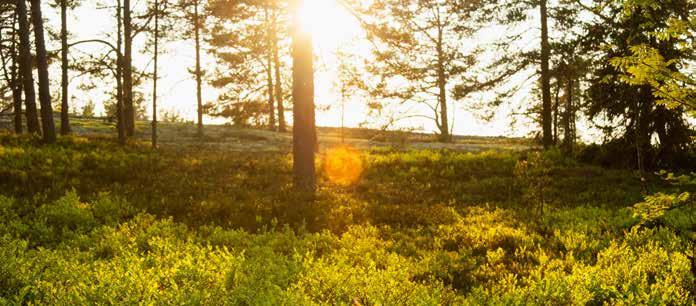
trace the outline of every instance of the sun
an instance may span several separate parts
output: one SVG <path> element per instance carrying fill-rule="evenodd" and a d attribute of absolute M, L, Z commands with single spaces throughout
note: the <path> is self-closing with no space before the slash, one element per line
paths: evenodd
<path fill-rule="evenodd" d="M 313 51 L 315 55 L 315 103 L 326 107 L 316 115 L 317 125 L 339 127 L 342 121 L 349 125 L 355 125 L 362 122 L 366 111 L 357 97 L 350 98 L 345 102 L 348 106 L 342 114 L 339 104 L 340 96 L 338 87 L 339 73 L 339 60 L 336 53 L 340 50 L 360 58 L 366 57 L 370 53 L 369 44 L 364 43 L 365 32 L 357 18 L 345 7 L 341 4 L 341 0 L 303 0 L 299 15 L 303 31 L 310 33 L 313 38 Z M 360 65 L 363 60 L 356 60 L 353 64 Z"/>
<path fill-rule="evenodd" d="M 338 0 L 304 0 L 300 13 L 303 29 L 312 33 L 315 44 L 327 47 L 338 45 L 355 36 L 360 32 L 360 24 L 350 12 L 344 7 L 338 3 Z"/>

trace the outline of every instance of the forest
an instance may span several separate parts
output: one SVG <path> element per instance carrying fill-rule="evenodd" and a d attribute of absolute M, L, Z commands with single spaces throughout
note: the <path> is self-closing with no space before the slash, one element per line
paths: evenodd
<path fill-rule="evenodd" d="M 695 305 L 696 301 L 696 0 L 12 0 L 0 0 L 0 305 Z"/>

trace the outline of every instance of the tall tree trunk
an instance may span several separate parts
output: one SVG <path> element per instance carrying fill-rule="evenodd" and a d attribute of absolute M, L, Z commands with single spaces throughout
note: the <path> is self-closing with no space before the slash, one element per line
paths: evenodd
<path fill-rule="evenodd" d="M 341 124 L 340 136 L 341 138 L 341 144 L 345 144 L 345 106 L 346 98 L 345 89 L 345 85 L 342 85 L 340 97 L 340 106 L 341 120 L 340 118 Z"/>
<path fill-rule="evenodd" d="M 122 10 L 121 0 L 117 0 L 117 63 L 116 74 L 117 92 L 116 96 L 117 100 L 117 128 L 119 144 L 124 145 L 126 144 L 125 118 L 124 109 L 123 84 L 122 82 L 123 78 L 123 69 L 124 61 L 122 53 L 122 18 L 121 14 Z"/>
<path fill-rule="evenodd" d="M 286 132 L 287 130 L 285 118 L 285 114 L 283 94 L 282 86 L 281 71 L 281 64 L 279 58 L 278 50 L 276 45 L 274 52 L 275 79 L 275 93 L 277 107 L 278 123 L 278 132 Z"/>
<path fill-rule="evenodd" d="M 18 59 L 16 27 L 17 19 L 17 15 L 16 12 L 13 16 L 13 20 L 11 28 L 10 47 L 7 56 L 12 63 L 8 72 L 7 65 L 4 65 L 7 61 L 4 53 L 0 49 L 0 63 L 3 63 L 2 68 L 4 76 L 7 81 L 12 93 L 13 101 L 14 123 L 14 130 L 16 134 L 22 133 L 22 108 L 21 104 L 22 100 L 21 89 L 21 81 L 19 77 L 17 63 Z M 2 31 L 0 31 L 0 41 L 3 41 L 2 35 Z"/>
<path fill-rule="evenodd" d="M 13 25 L 13 29 L 12 58 L 13 64 L 11 68 L 12 88 L 13 99 L 14 117 L 14 125 L 15 133 L 20 134 L 23 132 L 22 107 L 22 77 L 19 71 L 19 55 L 17 51 L 17 37 L 15 28 Z"/>
<path fill-rule="evenodd" d="M 268 99 L 269 121 L 269 130 L 274 131 L 276 130 L 275 111 L 275 99 L 274 92 L 273 69 L 272 57 L 270 52 L 267 57 L 267 75 Z"/>
<path fill-rule="evenodd" d="M 68 87 L 68 63 L 67 20 L 67 0 L 61 0 L 61 38 L 61 57 L 62 63 L 61 90 L 61 135 L 69 135 L 71 131 L 69 120 Z"/>
<path fill-rule="evenodd" d="M 133 136 L 135 131 L 135 114 L 133 94 L 132 62 L 132 30 L 131 9 L 130 0 L 124 0 L 123 5 L 124 50 L 123 84 L 124 94 L 124 114 L 126 129 L 126 136 Z"/>
<path fill-rule="evenodd" d="M 315 157 L 316 137 L 314 91 L 313 50 L 311 33 L 303 31 L 299 12 L 301 0 L 292 0 L 293 18 L 292 54 L 293 62 L 293 100 L 294 104 L 293 111 L 294 116 L 293 137 L 293 154 L 294 184 L 297 189 L 314 193 L 316 189 Z"/>
<path fill-rule="evenodd" d="M 566 86 L 565 99 L 564 134 L 564 143 L 563 141 L 564 152 L 567 156 L 572 155 L 574 142 L 575 141 L 573 131 L 573 123 L 575 119 L 575 116 L 573 108 L 573 91 L 574 81 L 572 77 L 568 75 Z"/>
<path fill-rule="evenodd" d="M 21 72 L 21 77 L 25 94 L 25 100 L 27 124 L 28 133 L 40 134 L 40 125 L 38 119 L 38 114 L 36 106 L 36 95 L 34 85 L 33 71 L 31 49 L 30 43 L 29 24 L 27 14 L 26 1 L 19 0 L 16 6 L 18 19 L 20 44 L 19 49 L 20 55 L 19 68 Z"/>
<path fill-rule="evenodd" d="M 559 94 L 560 95 L 561 82 L 559 77 L 556 77 L 557 80 L 554 100 L 553 111 L 553 141 L 554 145 L 558 144 L 558 121 L 559 113 L 558 111 L 560 104 Z"/>
<path fill-rule="evenodd" d="M 643 120 L 642 119 L 640 114 L 641 110 L 637 110 L 637 114 L 636 123 L 637 125 L 635 134 L 636 140 L 636 153 L 637 163 L 640 179 L 643 194 L 647 194 L 647 190 L 645 174 L 644 155 L 644 151 L 642 129 L 642 124 L 639 122 Z"/>
<path fill-rule="evenodd" d="M 23 124 L 22 115 L 23 111 L 22 106 L 22 82 L 21 75 L 17 72 L 18 67 L 13 67 L 12 78 L 12 93 L 13 97 L 14 127 L 15 134 L 19 134 L 23 133 Z M 15 55 L 15 61 L 18 59 Z M 14 63 L 13 65 L 15 66 L 18 64 Z"/>
<path fill-rule="evenodd" d="M 274 131 L 276 127 L 275 118 L 275 105 L 273 79 L 273 68 L 272 31 L 272 25 L 268 7 L 266 6 L 264 9 L 264 16 L 266 20 L 267 40 L 266 62 L 267 82 L 268 103 L 269 125 L 269 129 Z"/>
<path fill-rule="evenodd" d="M 195 71 L 197 90 L 197 103 L 198 135 L 201 136 L 203 135 L 203 114 L 202 91 L 202 74 L 201 70 L 200 49 L 201 49 L 200 42 L 200 27 L 199 4 L 199 0 L 194 0 L 194 26 L 195 44 L 196 62 L 195 67 Z"/>
<path fill-rule="evenodd" d="M 22 90 L 21 77 L 19 74 L 15 74 L 12 87 L 13 101 L 14 123 L 14 129 L 16 134 L 20 134 L 23 133 L 22 106 Z"/>
<path fill-rule="evenodd" d="M 449 134 L 448 107 L 447 106 L 446 78 L 444 63 L 444 51 L 442 46 L 443 40 L 442 29 L 438 28 L 437 58 L 438 88 L 439 92 L 438 95 L 440 110 L 440 123 L 439 127 L 441 140 L 447 142 L 451 141 L 451 138 Z"/>
<path fill-rule="evenodd" d="M 273 59 L 275 70 L 275 96 L 277 105 L 278 125 L 278 132 L 286 132 L 287 128 L 286 129 L 284 102 L 282 87 L 281 70 L 281 63 L 279 57 L 279 51 L 277 29 L 277 19 L 273 19 L 273 26 L 271 34 L 272 34 L 271 40 L 272 44 Z M 276 2 L 274 0 L 274 9 L 279 9 L 275 6 Z"/>
<path fill-rule="evenodd" d="M 639 172 L 642 189 L 643 194 L 648 194 L 645 161 L 645 155 L 646 149 L 650 147 L 650 139 L 648 129 L 648 120 L 645 119 L 651 107 L 650 103 L 646 100 L 646 92 L 650 95 L 652 95 L 650 89 L 644 86 L 637 89 L 638 91 L 636 99 L 635 121 L 636 126 L 635 131 L 636 135 L 635 136 L 637 164 Z"/>
<path fill-rule="evenodd" d="M 39 97 L 41 108 L 41 116 L 43 132 L 43 138 L 46 143 L 55 143 L 56 137 L 55 127 L 51 102 L 50 89 L 48 70 L 47 54 L 45 46 L 43 21 L 41 9 L 41 0 L 31 0 L 31 14 L 34 27 L 36 52 L 37 54 L 37 67 L 39 79 Z"/>
<path fill-rule="evenodd" d="M 157 131 L 157 92 L 158 70 L 158 55 L 159 45 L 158 47 L 159 39 L 159 6 L 158 0 L 154 0 L 154 5 L 155 14 L 154 21 L 154 62 L 153 85 L 153 95 L 152 134 L 152 145 L 153 149 L 157 149 L 157 142 L 158 138 Z"/>
<path fill-rule="evenodd" d="M 542 112 L 541 116 L 542 120 L 543 140 L 542 140 L 544 148 L 549 148 L 553 144 L 552 133 L 552 124 L 550 82 L 549 63 L 550 53 L 550 49 L 548 37 L 548 23 L 547 0 L 540 0 L 541 30 L 541 75 L 542 97 Z"/>

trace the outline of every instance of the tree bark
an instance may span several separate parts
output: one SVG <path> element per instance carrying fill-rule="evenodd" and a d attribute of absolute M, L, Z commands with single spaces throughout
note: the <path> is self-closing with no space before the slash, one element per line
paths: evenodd
<path fill-rule="evenodd" d="M 275 75 L 275 93 L 277 107 L 278 123 L 278 132 L 286 132 L 287 130 L 285 118 L 285 114 L 283 94 L 281 79 L 281 63 L 280 63 L 277 47 L 274 51 Z"/>
<path fill-rule="evenodd" d="M 124 0 L 123 5 L 124 53 L 123 73 L 124 107 L 124 116 L 127 136 L 133 136 L 135 131 L 135 113 L 133 97 L 132 61 L 132 30 L 131 9 L 130 0 Z"/>
<path fill-rule="evenodd" d="M 542 112 L 541 117 L 542 121 L 543 137 L 542 141 L 545 149 L 551 147 L 553 143 L 552 132 L 552 124 L 550 82 L 549 68 L 550 48 L 548 38 L 548 23 L 547 0 L 540 0 L 541 30 L 541 76 L 542 98 Z"/>
<path fill-rule="evenodd" d="M 275 96 L 277 105 L 278 125 L 278 132 L 286 132 L 285 111 L 283 103 L 283 97 L 281 73 L 281 63 L 279 57 L 278 37 L 277 32 L 277 19 L 273 19 L 273 26 L 271 34 L 272 35 L 271 40 L 272 44 L 273 60 L 275 68 Z M 275 5 L 274 7 L 276 10 L 277 8 Z M 276 4 L 275 0 L 273 4 Z"/>
<path fill-rule="evenodd" d="M 650 95 L 652 95 L 650 89 L 644 86 L 638 89 L 638 93 L 636 98 L 635 123 L 636 125 L 635 130 L 635 138 L 637 163 L 641 184 L 643 194 L 648 194 L 646 174 L 645 159 L 644 153 L 646 149 L 648 149 L 650 145 L 648 126 L 649 122 L 645 118 L 651 107 L 651 103 L 648 102 L 646 98 L 646 92 Z"/>
<path fill-rule="evenodd" d="M 8 81 L 8 85 L 12 93 L 14 118 L 14 130 L 16 134 L 22 133 L 22 107 L 21 80 L 19 76 L 17 64 L 18 60 L 16 27 L 17 19 L 17 13 L 13 14 L 13 19 L 11 28 L 10 41 L 11 42 L 7 56 L 9 60 L 12 63 L 8 70 L 7 66 L 3 64 L 7 63 L 5 53 L 0 50 L 0 63 L 3 63 L 2 68 L 5 79 Z M 3 41 L 2 35 L 2 31 L 0 31 L 0 41 Z"/>
<path fill-rule="evenodd" d="M 560 97 L 559 97 L 561 85 L 560 77 L 556 77 L 557 80 L 554 100 L 553 111 L 553 141 L 554 145 L 558 144 L 558 119 L 559 115 L 558 111 L 560 104 Z"/>
<path fill-rule="evenodd" d="M 30 43 L 29 24 L 27 14 L 26 1 L 19 0 L 16 7 L 17 12 L 19 27 L 20 44 L 19 48 L 20 56 L 19 67 L 25 95 L 26 116 L 27 122 L 27 129 L 29 133 L 40 134 L 40 125 L 38 119 L 38 114 L 36 106 L 36 96 L 34 84 L 31 49 Z"/>
<path fill-rule="evenodd" d="M 294 103 L 293 112 L 294 116 L 293 137 L 293 152 L 294 184 L 298 190 L 314 193 L 316 189 L 315 156 L 316 137 L 315 116 L 314 91 L 313 51 L 311 34 L 302 30 L 299 10 L 301 1 L 293 0 L 293 30 L 292 47 L 293 69 L 293 99 Z"/>
<path fill-rule="evenodd" d="M 14 82 L 12 90 L 13 98 L 14 125 L 15 134 L 19 134 L 23 133 L 22 106 L 22 90 L 21 77 L 17 73 L 14 77 Z"/>
<path fill-rule="evenodd" d="M 43 132 L 43 138 L 46 143 L 56 143 L 56 136 L 55 127 L 51 102 L 50 89 L 48 69 L 47 54 L 45 46 L 43 21 L 41 9 L 41 0 L 31 0 L 31 12 L 34 29 L 37 58 L 37 67 L 39 79 L 39 97 L 41 108 L 41 116 Z"/>
<path fill-rule="evenodd" d="M 201 70 L 200 49 L 201 49 L 200 42 L 200 28 L 199 5 L 199 0 L 194 0 L 194 26 L 195 44 L 196 62 L 195 66 L 195 71 L 197 90 L 197 99 L 198 131 L 198 135 L 201 136 L 203 135 L 203 114 L 202 91 L 202 74 Z"/>
<path fill-rule="evenodd" d="M 68 63 L 67 20 L 67 0 L 61 0 L 61 32 L 60 36 L 61 40 L 61 58 L 62 62 L 61 69 L 62 67 L 61 86 L 61 135 L 69 135 L 71 131 L 69 119 L 68 86 Z"/>
<path fill-rule="evenodd" d="M 157 142 L 158 138 L 157 129 L 157 92 L 158 70 L 158 64 L 159 22 L 159 4 L 158 0 L 154 0 L 154 5 L 155 14 L 154 21 L 154 63 L 153 82 L 153 101 L 152 128 L 152 145 L 153 149 L 156 149 L 158 145 Z"/>
<path fill-rule="evenodd" d="M 572 77 L 568 76 L 566 88 L 566 94 L 564 124 L 564 151 L 566 155 L 571 155 L 573 152 L 574 139 L 573 126 L 574 119 L 575 117 L 573 107 L 573 91 L 574 81 Z"/>
<path fill-rule="evenodd" d="M 268 99 L 269 121 L 269 130 L 274 131 L 276 130 L 275 111 L 274 83 L 273 78 L 273 70 L 272 57 L 270 52 L 267 57 L 267 73 Z"/>
<path fill-rule="evenodd" d="M 268 104 L 269 124 L 268 128 L 272 131 L 274 131 L 276 127 L 275 118 L 275 105 L 273 79 L 273 66 L 272 33 L 272 25 L 268 7 L 265 7 L 264 10 L 266 22 L 266 26 L 267 34 L 266 36 L 267 40 L 266 62 L 267 84 Z"/>
<path fill-rule="evenodd" d="M 122 23 L 121 8 L 122 10 L 121 0 L 117 0 L 117 65 L 116 74 L 117 92 L 116 96 L 117 100 L 117 128 L 119 144 L 124 145 L 126 144 L 125 118 L 124 109 L 123 84 L 122 82 L 123 78 L 123 64 L 124 62 L 121 50 L 122 46 Z"/>
<path fill-rule="evenodd" d="M 446 86 L 447 78 L 445 73 L 444 60 L 444 51 L 442 47 L 442 32 L 441 28 L 438 28 L 437 58 L 438 88 L 439 92 L 438 95 L 440 110 L 440 123 L 439 127 L 441 140 L 445 142 L 451 142 L 451 137 L 449 132 L 449 128 Z"/>

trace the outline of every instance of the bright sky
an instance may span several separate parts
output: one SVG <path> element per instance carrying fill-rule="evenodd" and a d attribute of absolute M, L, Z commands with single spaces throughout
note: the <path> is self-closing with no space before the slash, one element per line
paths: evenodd
<path fill-rule="evenodd" d="M 340 49 L 360 57 L 369 55 L 369 45 L 364 40 L 364 33 L 356 19 L 334 0 L 308 0 L 303 12 L 306 22 L 305 27 L 313 33 L 317 58 L 315 80 L 316 86 L 316 101 L 320 108 L 317 114 L 317 124 L 321 126 L 339 126 L 341 117 L 338 95 L 336 50 Z M 196 107 L 196 98 L 195 83 L 188 71 L 194 64 L 194 51 L 192 42 L 167 42 L 162 49 L 160 65 L 159 100 L 160 109 L 177 113 L 190 120 L 195 119 Z M 528 130 L 524 122 L 517 122 L 516 127 L 512 127 L 509 115 L 516 106 L 504 107 L 496 112 L 494 119 L 489 122 L 480 121 L 467 109 L 467 105 L 475 101 L 462 101 L 455 104 L 453 117 L 455 121 L 454 130 L 455 134 L 497 136 L 525 136 Z M 109 39 L 107 34 L 113 32 L 115 25 L 111 10 L 99 9 L 94 1 L 84 1 L 82 6 L 70 13 L 69 28 L 73 35 L 71 41 L 93 38 Z M 356 97 L 346 103 L 345 121 L 347 126 L 356 126 L 365 121 L 367 111 L 363 97 Z M 101 104 L 106 97 L 98 94 L 88 95 L 80 94 L 77 88 L 80 81 L 76 79 L 72 83 L 73 102 L 79 109 L 91 98 L 97 105 L 97 110 L 101 110 Z M 134 64 L 140 67 L 152 68 L 151 54 L 143 54 L 141 48 L 146 40 L 146 36 L 140 35 L 135 40 Z M 400 123 L 400 127 L 418 128 L 428 132 L 436 131 L 434 123 L 426 119 L 414 119 Z M 59 28 L 59 19 L 56 10 L 46 7 L 45 14 L 53 28 Z M 84 45 L 77 48 L 81 52 L 97 54 L 103 52 L 104 48 L 98 45 Z M 204 88 L 204 102 L 216 100 L 218 92 L 207 84 Z M 151 101 L 151 80 L 147 80 L 142 87 L 147 96 L 146 101 Z M 203 58 L 203 68 L 214 65 L 214 60 L 206 54 Z M 490 39 L 500 34 L 492 30 L 482 35 Z M 207 122 L 224 123 L 222 119 L 207 118 Z M 521 94 L 518 105 L 525 104 L 524 94 Z M 54 49 L 58 47 L 57 42 L 52 42 Z M 427 111 L 416 108 L 412 111 Z M 147 105 L 149 115 L 151 106 Z M 53 75 L 59 75 L 57 69 Z M 378 122 L 368 122 L 374 125 Z"/>
<path fill-rule="evenodd" d="M 365 34 L 356 18 L 344 7 L 335 0 L 306 0 L 303 15 L 306 21 L 306 26 L 313 34 L 316 54 L 318 55 L 316 83 L 317 103 L 321 105 L 330 105 L 329 109 L 317 114 L 317 123 L 321 126 L 334 126 L 340 122 L 341 114 L 338 100 L 340 96 L 337 82 L 338 76 L 336 50 L 340 49 L 357 57 L 362 66 L 363 60 L 370 52 L 370 44 L 364 39 Z M 449 116 L 454 117 L 454 134 L 495 136 L 502 135 L 525 135 L 527 128 L 516 131 L 511 129 L 507 111 L 498 112 L 494 119 L 489 122 L 484 122 L 476 119 L 466 108 L 465 102 L 455 104 L 454 114 Z M 367 113 L 363 97 L 356 97 L 346 103 L 346 126 L 356 126 L 365 121 Z M 427 119 L 409 119 L 400 122 L 397 126 L 401 127 L 421 129 L 428 132 L 436 131 L 435 123 Z M 414 108 L 409 107 L 409 111 L 431 114 L 429 109 L 422 105 Z M 380 124 L 373 119 L 368 124 Z"/>

